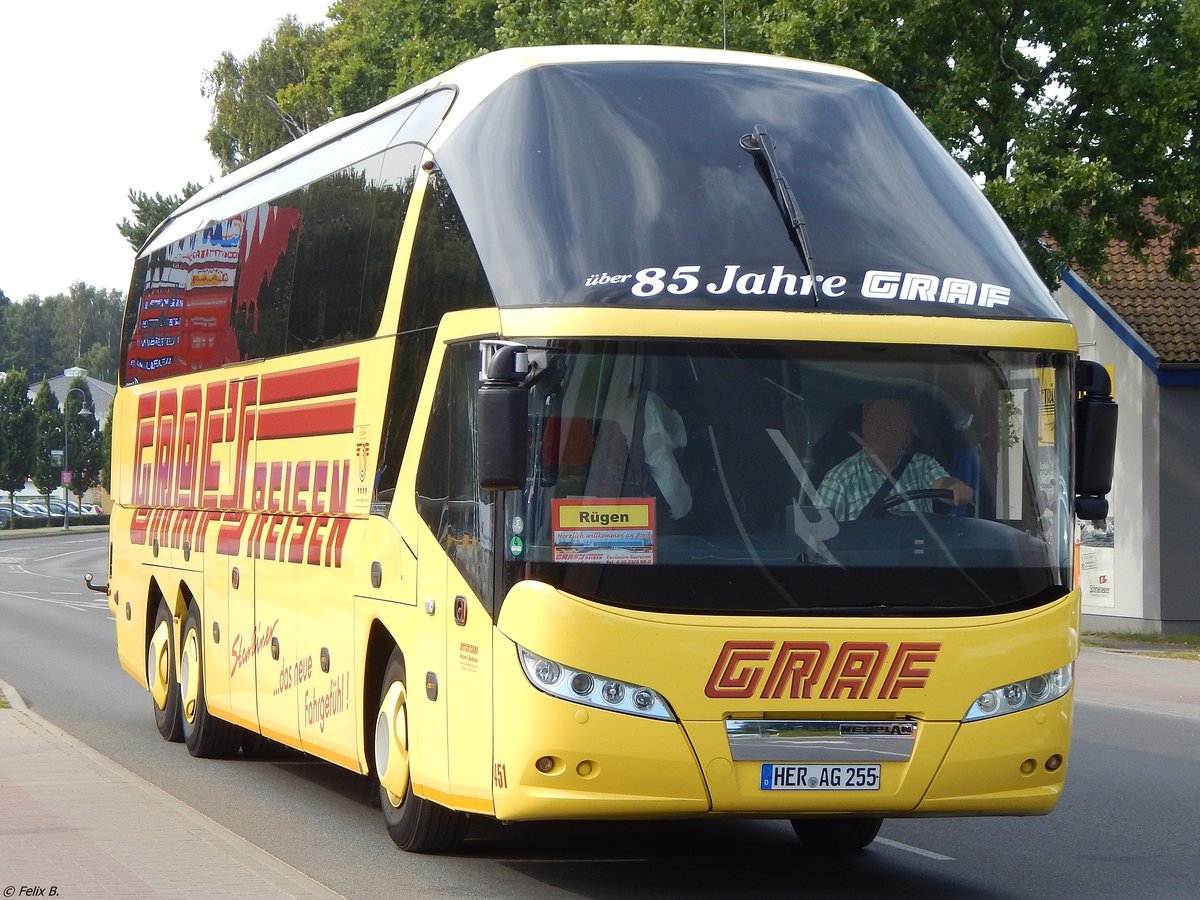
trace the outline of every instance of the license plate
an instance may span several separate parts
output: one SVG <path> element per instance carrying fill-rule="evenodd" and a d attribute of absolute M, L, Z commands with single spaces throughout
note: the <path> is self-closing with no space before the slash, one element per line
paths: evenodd
<path fill-rule="evenodd" d="M 761 766 L 760 789 L 765 790 L 820 790 L 839 791 L 858 790 L 871 791 L 880 789 L 880 765 L 822 764 L 768 764 Z"/>

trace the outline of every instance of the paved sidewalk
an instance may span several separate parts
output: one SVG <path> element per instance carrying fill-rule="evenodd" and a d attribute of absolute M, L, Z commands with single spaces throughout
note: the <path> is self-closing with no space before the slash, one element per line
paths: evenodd
<path fill-rule="evenodd" d="M 5 898 L 33 897 L 92 898 L 175 898 L 191 900 L 198 897 L 335 898 L 340 896 L 236 835 L 68 735 L 26 707 L 15 690 L 0 681 L 0 692 L 13 708 L 0 710 L 0 894 Z"/>
<path fill-rule="evenodd" d="M 1168 658 L 1153 654 L 1152 647 L 1134 650 L 1085 648 L 1077 661 L 1075 674 L 1076 702 L 1095 703 L 1126 709 L 1200 719 L 1200 661 Z"/>

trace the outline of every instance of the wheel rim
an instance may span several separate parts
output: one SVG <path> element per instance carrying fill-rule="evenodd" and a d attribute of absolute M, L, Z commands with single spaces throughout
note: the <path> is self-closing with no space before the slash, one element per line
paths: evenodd
<path fill-rule="evenodd" d="M 147 671 L 149 690 L 158 709 L 165 709 L 170 685 L 169 631 L 168 624 L 165 620 L 159 624 L 154 633 L 148 650 Z"/>
<path fill-rule="evenodd" d="M 194 722 L 198 705 L 200 676 L 198 635 L 194 629 L 188 629 L 184 639 L 180 663 L 180 673 L 182 710 L 185 721 L 190 724 Z"/>
<path fill-rule="evenodd" d="M 406 704 L 406 693 L 403 683 L 393 682 L 389 687 L 380 705 L 375 727 L 375 756 L 379 780 L 388 801 L 396 809 L 402 804 L 408 788 L 409 770 L 409 758 Z"/>

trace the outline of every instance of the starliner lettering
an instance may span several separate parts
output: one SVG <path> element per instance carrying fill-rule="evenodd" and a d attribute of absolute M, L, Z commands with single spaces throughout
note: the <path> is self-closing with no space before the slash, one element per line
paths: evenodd
<path fill-rule="evenodd" d="M 234 675 L 238 669 L 246 665 L 263 649 L 271 642 L 278 620 L 277 618 L 267 629 L 262 629 L 261 622 L 255 625 L 250 641 L 246 642 L 242 634 L 236 635 L 232 641 L 230 650 L 231 658 L 230 678 Z"/>
<path fill-rule="evenodd" d="M 925 688 L 941 648 L 941 643 L 902 642 L 895 646 L 879 642 L 845 642 L 835 648 L 826 642 L 792 641 L 727 641 L 719 654 L 704 691 L 711 698 L 809 699 L 896 700 L 904 691 Z"/>

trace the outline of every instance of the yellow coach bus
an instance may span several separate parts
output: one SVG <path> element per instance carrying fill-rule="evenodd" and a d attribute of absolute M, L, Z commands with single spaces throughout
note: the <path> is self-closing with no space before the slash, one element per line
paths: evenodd
<path fill-rule="evenodd" d="M 853 70 L 719 50 L 572 47 L 500 51 L 469 62 L 372 110 L 337 121 L 205 188 L 168 217 L 138 255 L 128 302 L 114 420 L 110 595 L 120 664 L 150 692 L 158 731 L 200 757 L 231 755 L 263 736 L 376 779 L 389 834 L 406 850 L 440 851 L 461 841 L 471 815 L 507 821 L 719 815 L 788 819 L 806 845 L 840 850 L 868 845 L 887 816 L 1045 814 L 1056 804 L 1067 768 L 1080 605 L 1073 565 L 1073 518 L 1105 514 L 1116 412 L 1103 368 L 1079 360 L 1075 333 L 977 188 L 890 90 Z"/>

